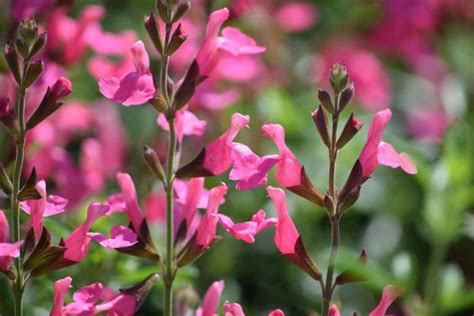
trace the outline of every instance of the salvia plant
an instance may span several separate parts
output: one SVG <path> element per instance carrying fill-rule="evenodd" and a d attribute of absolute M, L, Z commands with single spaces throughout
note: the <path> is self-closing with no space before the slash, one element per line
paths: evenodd
<path fill-rule="evenodd" d="M 384 129 L 391 119 L 389 108 L 375 113 L 368 127 L 367 139 L 344 183 L 336 183 L 336 170 L 339 153 L 357 134 L 364 125 L 352 113 L 345 122 L 340 122 L 342 112 L 351 110 L 349 105 L 355 93 L 355 86 L 343 65 L 333 64 L 329 77 L 331 91 L 319 90 L 317 108 L 310 114 L 317 132 L 328 153 L 328 172 L 327 187 L 319 188 L 313 184 L 303 165 L 286 144 L 284 127 L 278 124 L 264 124 L 260 131 L 274 142 L 278 152 L 259 157 L 246 145 L 234 141 L 240 130 L 249 126 L 250 116 L 234 112 L 225 133 L 195 153 L 195 159 L 181 160 L 184 136 L 202 133 L 202 121 L 197 118 L 189 104 L 198 87 L 212 77 L 222 51 L 237 56 L 261 54 L 266 49 L 235 27 L 222 27 L 230 13 L 225 7 L 210 14 L 202 43 L 196 56 L 190 56 L 184 76 L 178 79 L 170 70 L 170 62 L 188 38 L 181 20 L 191 8 L 191 0 L 169 1 L 157 0 L 156 10 L 145 17 L 144 26 L 160 60 L 158 72 L 153 69 L 143 41 L 135 41 L 129 49 L 135 70 L 128 73 L 101 78 L 98 83 L 99 91 L 108 99 L 127 107 L 149 105 L 157 112 L 159 125 L 168 133 L 166 161 L 160 161 L 159 156 L 150 146 L 143 146 L 144 161 L 160 187 L 166 211 L 165 240 L 154 240 L 146 217 L 141 209 L 133 180 L 128 173 L 117 173 L 116 178 L 121 190 L 104 201 L 89 204 L 85 221 L 69 235 L 54 243 L 50 232 L 43 222 L 43 218 L 64 212 L 69 200 L 57 195 L 47 195 L 46 182 L 38 178 L 34 166 L 23 182 L 26 140 L 28 134 L 60 108 L 63 99 L 72 92 L 72 83 L 61 76 L 47 90 L 32 111 L 26 111 L 25 103 L 30 87 L 43 77 L 44 64 L 42 52 L 47 42 L 47 33 L 40 30 L 33 20 L 23 20 L 5 50 L 5 59 L 16 86 L 15 100 L 4 97 L 0 98 L 0 119 L 10 135 L 16 150 L 13 167 L 0 166 L 0 186 L 11 202 L 10 210 L 0 212 L 0 269 L 9 280 L 15 301 L 15 316 L 23 315 L 23 297 L 33 279 L 54 271 L 78 264 L 86 257 L 92 240 L 107 249 L 138 257 L 157 270 L 139 283 L 117 292 L 101 283 L 94 283 L 75 291 L 71 302 L 66 304 L 67 293 L 72 286 L 71 276 L 58 280 L 54 283 L 54 302 L 50 315 L 134 315 L 155 283 L 163 282 L 163 315 L 187 315 L 193 311 L 174 302 L 175 280 L 180 270 L 196 261 L 211 248 L 218 238 L 216 231 L 218 225 L 237 239 L 251 244 L 259 232 L 274 226 L 274 242 L 282 256 L 317 283 L 321 290 L 321 315 L 340 315 L 333 299 L 335 289 L 350 283 L 364 281 L 374 275 L 367 267 L 368 255 L 363 249 L 352 265 L 338 274 L 335 267 L 340 243 L 340 222 L 359 197 L 361 190 L 379 164 L 402 170 L 410 174 L 418 172 L 408 154 L 397 152 L 392 145 L 382 140 Z M 319 258 L 312 258 L 288 211 L 285 192 L 293 193 L 326 212 L 331 231 L 331 243 L 327 269 L 323 271 L 318 264 Z M 277 216 L 268 218 L 264 210 L 258 210 L 249 221 L 237 223 L 218 211 L 229 188 L 224 182 L 208 190 L 204 186 L 205 178 L 221 175 L 230 170 L 229 179 L 236 182 L 236 190 L 249 190 L 266 185 L 269 172 L 275 168 L 275 180 L 281 187 L 268 186 L 266 190 L 275 208 Z M 216 281 L 211 285 L 195 315 L 210 316 L 217 313 L 224 282 Z M 110 235 L 89 231 L 96 220 L 125 211 L 129 224 L 110 227 Z M 398 286 L 386 285 L 379 305 L 371 312 L 371 316 L 384 315 L 389 306 L 403 292 Z M 225 302 L 225 316 L 245 315 L 238 303 Z M 29 215 L 29 223 L 20 223 L 20 211 Z M 284 306 L 268 314 L 273 316 L 284 315 Z M 68 57 L 63 63 L 73 62 L 74 51 Z M 310 168 L 323 168 L 320 162 Z"/>

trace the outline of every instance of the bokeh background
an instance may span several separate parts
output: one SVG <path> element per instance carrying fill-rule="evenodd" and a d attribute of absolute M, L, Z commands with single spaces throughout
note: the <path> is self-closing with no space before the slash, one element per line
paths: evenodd
<path fill-rule="evenodd" d="M 352 315 L 353 310 L 365 316 L 377 303 L 384 285 L 390 283 L 404 288 L 404 293 L 391 310 L 401 315 L 423 315 L 423 305 L 435 306 L 436 315 L 472 315 L 474 311 L 474 131 L 474 2 L 470 0 L 358 0 L 306 1 L 248 0 L 218 1 L 193 0 L 187 31 L 192 41 L 202 39 L 208 14 L 212 9 L 228 6 L 232 13 L 228 25 L 237 25 L 267 49 L 264 55 L 224 60 L 207 91 L 193 101 L 198 117 L 209 120 L 204 136 L 184 139 L 182 162 L 189 161 L 206 144 L 224 131 L 233 112 L 249 114 L 252 119 L 249 129 L 240 134 L 238 140 L 249 145 L 258 154 L 276 153 L 274 146 L 259 130 L 263 122 L 275 122 L 285 126 L 288 144 L 304 165 L 313 182 L 324 192 L 327 181 L 327 153 L 314 127 L 310 114 L 317 106 L 317 88 L 328 88 L 327 75 L 331 63 L 340 62 L 346 65 L 356 88 L 356 95 L 350 109 L 365 125 L 361 133 L 341 152 L 337 169 L 337 184 L 342 185 L 363 145 L 371 114 L 388 106 L 394 114 L 384 137 L 399 150 L 409 153 L 418 166 L 418 174 L 412 177 L 398 170 L 380 167 L 363 188 L 360 199 L 343 218 L 338 270 L 342 271 L 356 259 L 361 249 L 367 249 L 370 269 L 378 276 L 369 281 L 339 288 L 334 296 L 344 305 L 343 315 Z M 157 187 L 142 160 L 142 145 L 151 145 L 164 155 L 166 148 L 166 133 L 157 126 L 153 109 L 146 106 L 128 108 L 106 102 L 99 93 L 91 61 L 104 55 L 118 66 L 129 52 L 125 45 L 106 56 L 96 47 L 88 47 L 77 60 L 57 62 L 73 83 L 74 91 L 64 108 L 83 109 L 90 118 L 84 126 L 78 123 L 81 119 L 57 113 L 53 125 L 62 140 L 49 143 L 39 135 L 32 138 L 28 158 L 31 163 L 39 156 L 51 192 L 66 195 L 74 202 L 66 214 L 44 221 L 56 236 L 65 236 L 84 218 L 86 206 L 92 201 L 102 201 L 110 194 L 119 191 L 113 175 L 119 170 L 132 174 L 143 207 Z M 281 308 L 289 315 L 316 315 L 320 304 L 320 287 L 282 257 L 273 243 L 273 228 L 258 235 L 255 243 L 250 245 L 236 240 L 220 229 L 222 240 L 193 265 L 180 271 L 175 285 L 181 296 L 197 302 L 195 296 L 202 296 L 214 280 L 225 280 L 223 299 L 241 303 L 248 315 L 262 315 L 274 308 Z M 48 315 L 53 300 L 53 281 L 68 275 L 72 276 L 75 289 L 97 281 L 116 288 L 127 286 L 157 270 L 147 262 L 93 245 L 87 259 L 76 266 L 36 279 L 30 284 L 25 301 L 26 315 Z M 100 23 L 102 30 L 146 40 L 142 17 L 154 9 L 154 2 L 147 0 L 73 1 L 60 1 L 71 7 L 66 14 L 76 20 L 87 5 L 102 5 L 106 12 Z M 329 254 L 330 226 L 325 211 L 287 192 L 290 212 L 312 257 L 325 270 Z M 251 191 L 236 191 L 226 175 L 206 180 L 208 188 L 225 180 L 231 189 L 220 211 L 239 221 L 247 220 L 259 207 L 275 215 L 264 188 Z M 108 169 L 100 186 L 85 190 L 79 173 L 66 173 L 62 164 L 46 154 L 60 150 L 78 170 L 84 170 L 84 143 L 92 140 L 103 146 L 104 152 L 92 160 Z M 160 315 L 162 301 L 162 285 L 157 283 L 137 315 Z M 1 0 L 0 5 L 0 45 L 4 46 L 13 22 L 9 1 Z M 0 277 L 0 314 L 12 315 L 11 296 L 6 278 Z M 0 130 L 0 159 L 8 163 L 13 157 L 12 145 L 5 130 Z M 125 217 L 103 218 L 93 226 L 95 231 L 107 231 L 112 221 L 124 224 Z M 158 243 L 164 245 L 162 216 L 156 214 L 152 229 Z M 184 68 L 178 59 L 172 66 L 173 78 L 179 78 Z M 48 13 L 37 14 L 39 25 L 51 23 Z M 154 70 L 160 62 L 148 44 Z M 192 56 L 190 50 L 182 54 L 188 64 Z M 0 91 L 6 91 L 6 80 L 0 78 Z M 250 69 L 244 77 L 239 75 L 239 67 Z M 7 209 L 7 200 L 0 197 L 0 205 Z M 271 175 L 269 184 L 277 185 Z M 181 290 L 186 284 L 194 287 Z"/>

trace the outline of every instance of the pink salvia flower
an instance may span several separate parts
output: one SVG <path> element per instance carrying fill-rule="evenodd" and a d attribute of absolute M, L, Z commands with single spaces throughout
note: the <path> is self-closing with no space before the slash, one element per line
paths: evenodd
<path fill-rule="evenodd" d="M 211 244 L 216 234 L 216 230 L 218 221 L 218 209 L 221 202 L 228 190 L 227 186 L 224 183 L 210 190 L 209 197 L 209 202 L 205 214 L 202 219 L 197 229 L 196 244 L 205 249 L 207 249 Z"/>
<path fill-rule="evenodd" d="M 270 316 L 285 316 L 284 312 L 280 309 L 277 309 L 272 311 L 267 315 Z"/>
<path fill-rule="evenodd" d="M 0 244 L 8 243 L 9 239 L 9 233 L 10 233 L 8 221 L 3 211 L 1 209 L 0 212 Z M 11 257 L 7 256 L 3 256 L 5 257 L 0 257 L 0 271 L 7 271 L 9 268 L 11 261 Z"/>
<path fill-rule="evenodd" d="M 237 190 L 249 190 L 259 186 L 266 185 L 267 181 L 267 175 L 269 171 L 281 158 L 277 155 L 269 155 L 260 157 L 253 153 L 249 147 L 243 144 L 237 143 L 233 143 L 232 148 L 231 157 L 233 161 L 233 168 L 229 175 L 229 179 L 238 181 L 236 185 Z"/>
<path fill-rule="evenodd" d="M 93 224 L 99 217 L 103 215 L 109 210 L 109 206 L 105 204 L 96 203 L 92 203 L 88 208 L 87 217 L 84 223 L 82 224 L 73 231 L 65 241 L 65 246 L 66 250 L 64 254 L 64 258 L 75 262 L 79 262 L 87 255 L 91 238 L 87 235 L 89 230 Z"/>
<path fill-rule="evenodd" d="M 276 188 L 270 186 L 267 188 L 267 192 L 274 204 L 277 212 L 278 217 L 278 221 L 276 225 L 276 230 L 274 238 L 274 242 L 280 251 L 283 255 L 291 254 L 295 253 L 295 246 L 300 235 L 295 226 L 291 218 L 288 213 L 286 201 L 285 193 L 282 189 Z"/>
<path fill-rule="evenodd" d="M 139 232 L 144 217 L 141 211 L 138 203 L 137 196 L 134 184 L 129 174 L 123 173 L 117 173 L 117 180 L 121 188 L 122 193 L 122 197 L 126 205 L 126 209 L 127 215 L 134 228 L 136 232 Z"/>
<path fill-rule="evenodd" d="M 52 99 L 56 102 L 72 93 L 72 85 L 71 81 L 64 77 L 59 77 L 56 81 L 51 87 L 51 95 Z"/>
<path fill-rule="evenodd" d="M 47 198 L 46 189 L 46 183 L 44 180 L 40 180 L 36 185 L 36 190 L 41 194 L 41 198 L 37 200 L 32 200 L 21 202 L 20 205 L 21 209 L 26 213 L 30 215 L 29 226 L 33 228 L 36 237 L 39 237 L 41 235 L 43 226 L 43 217 L 46 217 L 58 214 L 64 212 L 65 208 L 68 204 L 68 200 L 58 196 L 51 195 Z"/>
<path fill-rule="evenodd" d="M 332 304 L 329 310 L 329 316 L 340 316 L 340 313 L 336 305 Z"/>
<path fill-rule="evenodd" d="M 149 58 L 142 41 L 138 41 L 132 45 L 131 50 L 132 57 L 135 68 L 135 71 L 129 73 L 122 78 L 114 77 L 110 77 L 104 78 L 99 81 L 99 89 L 102 94 L 109 99 L 127 106 L 144 104 L 149 100 L 154 97 L 156 91 L 154 85 L 152 76 L 149 67 Z"/>
<path fill-rule="evenodd" d="M 309 3 L 298 2 L 284 3 L 275 13 L 275 18 L 278 24 L 285 30 L 289 32 L 299 32 L 304 31 L 312 27 L 316 22 L 318 18 L 317 12 L 314 6 Z"/>
<path fill-rule="evenodd" d="M 132 230 L 127 227 L 119 225 L 111 227 L 110 234 L 110 238 L 103 234 L 99 233 L 91 233 L 87 234 L 94 240 L 104 247 L 110 249 L 129 247 L 137 243 L 137 236 Z"/>
<path fill-rule="evenodd" d="M 264 134 L 272 139 L 278 149 L 280 153 L 280 160 L 277 164 L 276 178 L 279 183 L 284 187 L 289 187 L 296 186 L 301 184 L 301 165 L 296 157 L 287 146 L 285 142 L 285 132 L 282 126 L 278 124 L 266 124 L 262 126 L 262 130 Z"/>
<path fill-rule="evenodd" d="M 245 315 L 242 308 L 240 304 L 236 303 L 233 303 L 225 302 L 224 306 L 225 316 L 245 316 Z"/>
<path fill-rule="evenodd" d="M 383 290 L 383 292 L 381 300 L 379 304 L 369 315 L 370 316 L 384 316 L 389 306 L 401 295 L 402 291 L 401 289 L 392 285 L 386 285 Z"/>
<path fill-rule="evenodd" d="M 73 302 L 67 305 L 63 308 L 63 312 L 67 314 L 94 314 L 95 306 L 100 299 L 104 286 L 100 283 L 94 283 L 83 287 L 77 291 L 73 295 Z"/>
<path fill-rule="evenodd" d="M 208 289 L 201 305 L 196 311 L 195 316 L 216 316 L 217 310 L 223 290 L 225 285 L 223 281 L 217 281 L 212 283 L 212 284 Z"/>
<path fill-rule="evenodd" d="M 394 168 L 401 167 L 406 172 L 412 174 L 417 172 L 416 167 L 408 156 L 404 153 L 400 154 L 397 153 L 390 144 L 382 142 L 383 132 L 391 117 L 391 112 L 389 108 L 376 113 L 374 116 L 369 129 L 366 143 L 359 157 L 359 161 L 362 167 L 363 171 L 362 173 L 363 177 L 369 177 L 375 170 L 378 164 L 385 165 Z"/>
<path fill-rule="evenodd" d="M 99 314 L 103 312 L 107 312 L 107 315 L 114 316 L 132 316 L 135 314 L 137 307 L 137 300 L 135 296 L 126 294 L 119 293 L 115 293 L 112 289 L 105 287 L 104 288 L 101 298 L 103 302 L 102 304 L 96 306 L 94 312 L 95 314 Z"/>
<path fill-rule="evenodd" d="M 232 165 L 232 159 L 231 155 L 232 151 L 232 142 L 240 130 L 248 125 L 250 118 L 249 116 L 238 113 L 234 113 L 231 119 L 231 123 L 229 129 L 225 133 L 212 143 L 206 147 L 205 158 L 203 165 L 205 169 L 214 175 L 218 175 L 226 171 Z"/>
<path fill-rule="evenodd" d="M 218 37 L 218 48 L 226 51 L 230 53 L 235 56 L 244 55 L 250 55 L 263 53 L 266 49 L 264 48 L 266 47 L 258 46 L 253 38 L 243 33 L 239 29 L 232 27 L 227 27 L 222 30 L 222 37 Z"/>
<path fill-rule="evenodd" d="M 250 221 L 234 224 L 231 218 L 225 215 L 221 214 L 218 215 L 220 224 L 225 230 L 231 234 L 237 239 L 242 240 L 248 243 L 253 243 L 255 240 L 255 235 L 263 230 L 268 228 L 277 224 L 277 219 L 271 218 L 266 219 L 266 214 L 264 210 L 260 210 L 255 214 L 253 215 Z"/>
<path fill-rule="evenodd" d="M 50 316 L 66 316 L 66 313 L 63 312 L 63 309 L 65 298 L 69 289 L 70 287 L 71 289 L 72 278 L 68 276 L 62 279 L 58 280 L 54 283 L 54 300 L 53 307 L 51 311 Z"/>
<path fill-rule="evenodd" d="M 200 49 L 197 55 L 196 60 L 198 64 L 200 73 L 203 76 L 208 76 L 216 66 L 218 62 L 218 34 L 221 27 L 224 22 L 228 19 L 229 15 L 229 10 L 226 8 L 222 8 L 224 9 L 217 10 L 211 13 L 208 23 L 204 40 Z"/>
<path fill-rule="evenodd" d="M 207 122 L 198 118 L 195 114 L 191 112 L 186 109 L 182 109 L 176 112 L 175 123 L 178 140 L 181 144 L 184 136 L 190 136 L 192 135 L 201 136 L 204 132 L 207 125 Z M 169 125 L 163 113 L 160 113 L 157 120 L 157 124 L 164 130 L 169 131 Z"/>

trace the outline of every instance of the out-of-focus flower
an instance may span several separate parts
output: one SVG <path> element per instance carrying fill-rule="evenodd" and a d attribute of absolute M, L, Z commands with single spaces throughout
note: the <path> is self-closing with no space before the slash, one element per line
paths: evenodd
<path fill-rule="evenodd" d="M 255 214 L 253 215 L 250 221 L 243 222 L 235 224 L 230 217 L 222 214 L 218 215 L 220 224 L 225 230 L 231 234 L 237 239 L 242 240 L 248 243 L 253 243 L 255 240 L 255 235 L 260 232 L 278 223 L 276 218 L 270 218 L 266 219 L 266 214 L 264 210 L 260 210 Z"/>
<path fill-rule="evenodd" d="M 369 177 L 375 170 L 378 164 L 380 164 L 395 168 L 401 167 L 406 173 L 413 174 L 417 172 L 416 167 L 408 155 L 404 153 L 398 154 L 389 143 L 382 142 L 382 138 L 384 130 L 391 117 L 391 112 L 389 109 L 385 109 L 376 113 L 374 116 L 368 131 L 367 141 L 358 159 L 362 167 L 362 177 Z"/>
<path fill-rule="evenodd" d="M 392 285 L 386 285 L 383 290 L 382 298 L 377 306 L 368 316 L 384 316 L 390 305 L 401 295 L 402 291 L 401 289 Z M 340 313 L 336 305 L 331 305 L 329 315 L 332 316 L 339 316 Z"/>
<path fill-rule="evenodd" d="M 232 148 L 231 156 L 233 163 L 233 167 L 229 175 L 229 179 L 238 181 L 235 187 L 239 190 L 247 190 L 255 188 L 255 187 L 265 185 L 267 182 L 267 176 L 269 171 L 276 163 L 280 161 L 280 157 L 277 155 L 268 155 L 260 157 L 253 153 L 249 147 L 243 144 L 237 143 L 233 143 Z"/>
<path fill-rule="evenodd" d="M 357 92 L 355 96 L 365 110 L 374 112 L 385 108 L 389 106 L 391 101 L 390 80 L 381 63 L 373 53 L 361 47 L 356 43 L 346 40 L 336 40 L 329 43 L 322 49 L 318 59 L 314 66 L 314 72 L 316 77 L 321 78 L 325 78 L 334 63 L 339 63 L 344 64 L 351 76 L 351 79 L 357 88 Z"/>
<path fill-rule="evenodd" d="M 64 241 L 66 250 L 64 254 L 64 258 L 74 262 L 79 262 L 87 255 L 91 238 L 88 234 L 89 230 L 93 224 L 98 218 L 106 213 L 109 209 L 108 205 L 96 203 L 92 203 L 89 207 L 87 213 L 87 217 L 84 223 L 75 229 Z"/>
<path fill-rule="evenodd" d="M 93 36 L 94 31 L 98 26 L 99 22 L 105 14 L 105 10 L 102 6 L 94 5 L 89 5 L 83 9 L 77 21 L 67 16 L 66 8 L 62 7 L 57 8 L 49 15 L 47 27 L 48 36 L 47 47 L 49 54 L 58 59 L 60 62 L 68 65 L 78 61 L 83 57 L 90 42 L 96 40 Z"/>
<path fill-rule="evenodd" d="M 55 195 L 51 195 L 48 197 L 46 193 L 46 183 L 44 180 L 40 180 L 36 185 L 36 190 L 41 194 L 41 198 L 37 200 L 31 200 L 20 202 L 20 206 L 22 210 L 26 213 L 30 215 L 29 227 L 32 227 L 37 238 L 41 235 L 43 226 L 43 217 L 47 217 L 58 214 L 64 212 L 65 208 L 68 204 L 68 200 L 62 197 Z"/>
<path fill-rule="evenodd" d="M 275 17 L 277 22 L 285 31 L 290 32 L 299 32 L 304 31 L 310 28 L 317 22 L 318 18 L 318 14 L 316 8 L 312 4 L 303 2 L 293 2 L 289 3 L 282 4 L 275 12 Z"/>
<path fill-rule="evenodd" d="M 185 108 L 184 108 L 176 112 L 175 123 L 178 141 L 182 143 L 184 135 L 189 136 L 193 135 L 200 136 L 204 133 L 207 123 L 207 122 L 198 118 L 195 114 L 189 111 Z M 158 125 L 165 130 L 169 132 L 169 125 L 163 113 L 160 113 L 157 120 Z"/>
<path fill-rule="evenodd" d="M 289 187 L 296 186 L 301 184 L 301 165 L 296 157 L 287 146 L 285 142 L 285 133 L 284 129 L 281 125 L 277 124 L 266 124 L 262 126 L 262 130 L 264 134 L 272 139 L 278 149 L 280 153 L 280 159 L 277 164 L 276 179 L 281 185 L 285 187 Z"/>
<path fill-rule="evenodd" d="M 409 114 L 407 118 L 408 120 L 408 133 L 412 136 L 417 139 L 427 139 L 432 140 L 436 142 L 440 142 L 443 136 L 446 129 L 451 121 L 447 114 L 445 114 L 443 110 L 439 108 L 419 108 L 416 110 Z"/>
<path fill-rule="evenodd" d="M 245 316 L 245 314 L 240 304 L 236 303 L 233 303 L 225 302 L 224 306 L 225 316 Z M 285 315 L 283 311 L 279 309 L 277 309 L 272 311 L 267 315 L 270 316 L 283 316 Z"/>
<path fill-rule="evenodd" d="M 12 259 L 20 256 L 20 247 L 24 241 L 19 241 L 15 243 L 9 243 L 9 228 L 8 221 L 3 211 L 0 209 L 0 271 L 5 272 L 9 269 Z"/>
<path fill-rule="evenodd" d="M 225 285 L 223 281 L 217 281 L 213 283 L 208 289 L 205 295 L 201 305 L 196 311 L 195 316 L 212 316 L 216 315 L 218 306 L 219 305 L 221 296 Z"/>
<path fill-rule="evenodd" d="M 50 8 L 54 1 L 52 0 L 11 0 L 10 14 L 14 19 L 18 21 L 26 19 L 35 17 L 37 15 L 42 15 Z"/>
<path fill-rule="evenodd" d="M 228 52 L 235 56 L 242 55 L 246 55 L 259 54 L 265 52 L 265 47 L 258 46 L 255 40 L 249 36 L 243 33 L 239 29 L 232 27 L 227 27 L 222 30 L 222 36 L 218 38 L 218 48 L 219 48 Z"/>
<path fill-rule="evenodd" d="M 138 41 L 132 45 L 131 50 L 135 70 L 120 78 L 116 77 L 110 77 L 102 78 L 99 82 L 99 89 L 102 94 L 109 99 L 127 106 L 144 104 L 154 97 L 156 91 L 154 85 L 149 66 L 149 58 L 142 41 Z"/>

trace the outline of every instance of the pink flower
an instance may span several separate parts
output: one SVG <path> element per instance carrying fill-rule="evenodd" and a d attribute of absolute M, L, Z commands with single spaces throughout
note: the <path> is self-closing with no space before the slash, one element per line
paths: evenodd
<path fill-rule="evenodd" d="M 239 29 L 231 27 L 227 27 L 222 30 L 222 37 L 218 37 L 218 48 L 219 48 L 228 52 L 235 56 L 242 55 L 246 55 L 259 54 L 265 52 L 265 47 L 258 46 L 254 39 L 247 35 L 242 33 Z"/>
<path fill-rule="evenodd" d="M 226 302 L 224 305 L 225 316 L 245 316 L 245 315 L 242 308 L 240 304 L 236 303 L 232 303 Z"/>
<path fill-rule="evenodd" d="M 132 45 L 131 50 L 134 65 L 136 71 L 129 73 L 123 77 L 110 77 L 104 78 L 99 81 L 99 89 L 102 94 L 109 99 L 127 106 L 143 104 L 155 96 L 155 89 L 153 79 L 149 67 L 149 58 L 142 41 L 138 41 Z"/>
<path fill-rule="evenodd" d="M 369 129 L 366 143 L 359 157 L 359 161 L 363 169 L 362 176 L 365 177 L 369 177 L 375 170 L 378 164 L 385 165 L 394 168 L 401 167 L 406 173 L 413 174 L 417 172 L 416 167 L 406 153 L 398 154 L 390 144 L 382 142 L 382 138 L 384 130 L 391 117 L 391 112 L 388 108 L 384 110 L 377 112 L 374 116 Z"/>
<path fill-rule="evenodd" d="M 211 13 L 208 23 L 204 40 L 200 49 L 197 55 L 196 60 L 199 66 L 199 71 L 202 76 L 208 76 L 212 71 L 218 62 L 218 34 L 221 27 L 224 22 L 228 19 L 229 15 L 229 10 L 226 8 L 218 10 Z"/>
<path fill-rule="evenodd" d="M 109 210 L 109 206 L 105 204 L 93 203 L 88 207 L 87 217 L 84 223 L 75 229 L 64 242 L 66 250 L 64 254 L 64 258 L 75 262 L 79 262 L 87 255 L 91 238 L 87 235 L 89 230 L 93 224 L 99 217 L 103 215 Z"/>
<path fill-rule="evenodd" d="M 231 218 L 225 215 L 221 214 L 218 215 L 220 224 L 225 230 L 231 234 L 237 239 L 242 240 L 248 243 L 253 243 L 255 240 L 255 235 L 261 231 L 266 229 L 277 224 L 277 219 L 271 218 L 266 219 L 266 214 L 264 210 L 260 210 L 255 214 L 253 215 L 250 221 L 234 224 Z"/>
<path fill-rule="evenodd" d="M 52 86 L 51 89 L 51 95 L 52 101 L 56 102 L 72 93 L 72 84 L 67 78 L 63 77 L 59 77 Z"/>
<path fill-rule="evenodd" d="M 117 173 L 117 180 L 121 188 L 123 198 L 126 205 L 126 209 L 127 215 L 134 228 L 135 232 L 139 232 L 141 227 L 142 221 L 145 219 L 140 209 L 137 198 L 135 187 L 132 179 L 129 174 L 123 173 Z"/>
<path fill-rule="evenodd" d="M 71 289 L 72 278 L 68 276 L 62 279 L 58 280 L 54 283 L 54 300 L 53 307 L 51 311 L 50 316 L 66 316 L 66 313 L 63 312 L 63 309 L 65 298 L 69 289 L 70 287 Z"/>
<path fill-rule="evenodd" d="M 317 12 L 314 6 L 309 3 L 297 2 L 292 3 L 288 3 L 281 5 L 275 13 L 275 18 L 278 24 L 285 30 L 289 32 L 299 32 L 304 31 L 312 27 L 316 22 L 318 18 Z"/>
<path fill-rule="evenodd" d="M 110 234 L 110 239 L 105 235 L 101 233 L 90 233 L 87 235 L 107 249 L 113 249 L 120 248 L 129 247 L 137 243 L 137 236 L 132 230 L 127 227 L 119 225 L 111 227 Z"/>
<path fill-rule="evenodd" d="M 285 316 L 284 312 L 280 309 L 277 309 L 272 311 L 267 315 L 270 316 Z"/>
<path fill-rule="evenodd" d="M 89 192 L 99 192 L 103 187 L 105 182 L 103 171 L 104 167 L 103 165 L 109 163 L 104 160 L 102 147 L 100 143 L 97 139 L 89 138 L 82 143 L 81 150 L 80 160 L 81 164 L 81 169 L 85 184 Z"/>
<path fill-rule="evenodd" d="M 45 13 L 53 3 L 53 0 L 16 0 L 12 1 L 11 0 L 10 15 L 18 21 L 26 19 L 35 17 L 37 15 Z"/>
<path fill-rule="evenodd" d="M 267 191 L 275 206 L 277 212 L 278 220 L 276 226 L 276 230 L 274 240 L 275 244 L 283 255 L 291 254 L 295 254 L 295 246 L 300 235 L 295 226 L 290 216 L 289 216 L 285 198 L 285 194 L 283 190 L 278 188 L 268 186 Z"/>
<path fill-rule="evenodd" d="M 196 233 L 196 244 L 202 248 L 206 249 L 210 246 L 213 241 L 216 234 L 216 230 L 218 221 L 218 209 L 221 202 L 228 190 L 226 185 L 224 183 L 210 190 L 209 197 L 209 202 L 205 214 L 202 218 Z"/>
<path fill-rule="evenodd" d="M 187 239 L 193 236 L 200 222 L 200 216 L 196 209 L 201 208 L 206 208 L 209 204 L 209 192 L 204 187 L 204 178 L 200 177 L 196 178 L 193 178 L 186 182 L 178 180 L 176 180 L 174 184 L 175 196 L 175 234 L 177 233 L 182 223 L 186 222 L 187 233 L 186 235 Z"/>
<path fill-rule="evenodd" d="M 224 287 L 224 281 L 217 281 L 212 283 L 206 293 L 202 303 L 200 307 L 196 311 L 195 316 L 216 316 L 217 310 Z"/>
<path fill-rule="evenodd" d="M 12 258 L 16 258 L 20 256 L 20 248 L 23 242 L 24 241 L 19 241 L 15 243 L 9 243 L 9 228 L 8 221 L 3 211 L 0 209 L 0 271 L 6 272 L 9 268 L 12 260 Z"/>
<path fill-rule="evenodd" d="M 36 185 L 36 190 L 41 194 L 41 198 L 37 200 L 30 200 L 22 202 L 20 204 L 21 209 L 26 213 L 30 215 L 29 225 L 34 231 L 36 237 L 39 237 L 41 235 L 43 226 L 43 217 L 47 217 L 58 214 L 64 212 L 65 208 L 68 204 L 68 200 L 63 198 L 59 196 L 51 195 L 47 198 L 46 189 L 46 183 L 44 180 L 40 180 Z"/>
<path fill-rule="evenodd" d="M 231 157 L 233 161 L 233 168 L 229 175 L 229 180 L 237 180 L 236 188 L 239 190 L 245 190 L 254 189 L 255 187 L 265 185 L 267 182 L 267 175 L 269 171 L 281 158 L 277 155 L 269 155 L 260 157 L 253 153 L 249 147 L 243 144 L 237 143 L 233 143 L 232 148 Z"/>
<path fill-rule="evenodd" d="M 207 125 L 207 122 L 203 120 L 199 120 L 197 116 L 193 113 L 184 108 L 176 112 L 175 123 L 177 134 L 178 140 L 181 144 L 184 136 L 190 136 L 192 135 L 201 136 L 204 132 Z M 167 131 L 169 131 L 169 125 L 163 113 L 160 113 L 157 120 L 157 124 L 162 128 Z"/>
<path fill-rule="evenodd" d="M 426 139 L 431 140 L 436 142 L 440 142 L 443 137 L 445 132 L 451 121 L 448 115 L 440 108 L 435 107 L 431 108 L 416 108 L 416 110 L 408 114 L 408 131 L 410 135 L 417 139 Z"/>
<path fill-rule="evenodd" d="M 402 291 L 401 289 L 396 287 L 392 285 L 386 285 L 383 290 L 383 294 L 380 302 L 376 308 L 368 316 L 385 316 L 385 314 L 390 305 L 401 295 Z M 340 313 L 336 305 L 332 305 L 330 309 L 329 316 L 340 316 Z"/>
<path fill-rule="evenodd" d="M 280 153 L 280 160 L 277 164 L 276 178 L 279 183 L 284 187 L 288 187 L 297 186 L 301 184 L 301 169 L 302 167 L 295 155 L 290 150 L 285 143 L 285 132 L 282 126 L 278 124 L 266 124 L 262 126 L 262 130 L 264 134 L 272 139 L 278 149 Z"/>

